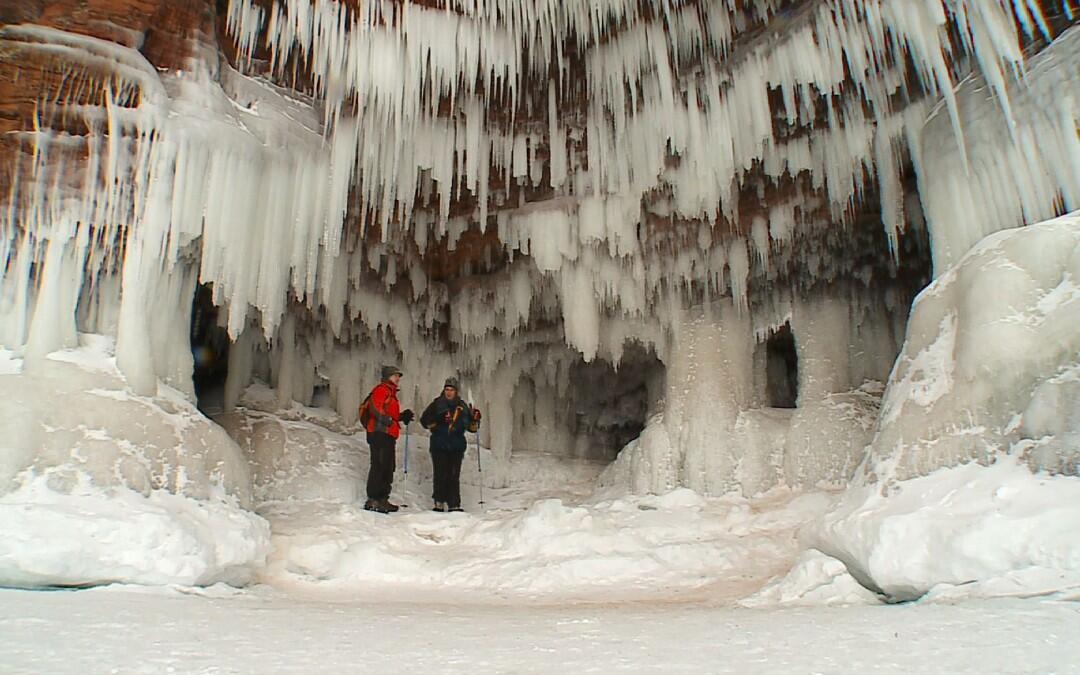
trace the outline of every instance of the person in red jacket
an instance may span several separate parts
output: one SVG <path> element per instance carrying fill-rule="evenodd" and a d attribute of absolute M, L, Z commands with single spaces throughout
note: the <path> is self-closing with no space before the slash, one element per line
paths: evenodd
<path fill-rule="evenodd" d="M 395 445 L 400 433 L 400 423 L 409 424 L 413 418 L 413 412 L 408 409 L 401 411 L 397 395 L 399 383 L 403 373 L 395 366 L 383 366 L 382 371 L 382 380 L 370 393 L 370 409 L 366 431 L 370 454 L 370 464 L 366 487 L 367 500 L 364 506 L 365 510 L 386 513 L 396 512 L 400 507 L 389 501 L 396 461 Z"/>

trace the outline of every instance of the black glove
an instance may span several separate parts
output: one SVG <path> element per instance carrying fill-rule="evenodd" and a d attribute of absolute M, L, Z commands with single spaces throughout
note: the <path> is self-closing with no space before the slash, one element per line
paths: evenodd
<path fill-rule="evenodd" d="M 413 412 L 410 408 L 405 410 L 400 413 L 400 419 L 401 423 L 407 425 L 411 423 L 415 417 Z"/>

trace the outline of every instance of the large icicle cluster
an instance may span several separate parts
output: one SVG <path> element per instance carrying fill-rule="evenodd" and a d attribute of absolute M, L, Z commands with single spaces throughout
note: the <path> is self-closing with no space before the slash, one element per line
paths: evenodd
<path fill-rule="evenodd" d="M 487 226 L 490 170 L 502 173 L 505 183 L 545 183 L 562 194 L 603 198 L 611 194 L 633 199 L 664 186 L 671 188 L 673 213 L 687 219 L 736 218 L 738 180 L 759 161 L 771 177 L 808 171 L 828 196 L 837 221 L 863 189 L 864 170 L 876 171 L 883 190 L 885 225 L 893 231 L 903 226 L 896 183 L 898 139 L 922 125 L 922 115 L 914 115 L 913 130 L 895 115 L 898 95 L 904 108 L 918 90 L 943 98 L 957 143 L 964 137 L 961 113 L 953 90 L 955 49 L 973 55 L 1008 119 L 1013 120 L 1009 82 L 1025 69 L 1018 30 L 1050 36 L 1038 4 L 1030 1 L 852 0 L 794 3 L 766 0 L 698 4 L 618 2 L 460 2 L 438 8 L 386 0 L 362 4 L 360 11 L 335 0 L 279 0 L 272 3 L 231 0 L 229 18 L 239 46 L 249 57 L 261 43 L 270 54 L 270 67 L 281 74 L 299 57 L 310 70 L 327 119 L 337 121 L 357 110 L 363 152 L 357 166 L 358 194 L 381 226 L 409 227 L 417 197 L 437 192 L 440 224 L 447 219 L 451 199 L 464 190 L 477 196 L 476 221 Z M 787 142 L 774 134 L 775 113 L 791 126 L 825 122 L 817 133 Z M 540 123 L 523 130 L 513 122 L 524 100 L 549 109 L 530 112 Z M 574 85 L 583 86 L 588 99 L 584 109 L 573 101 Z M 781 110 L 770 106 L 770 91 L 779 93 Z M 509 120 L 489 112 L 496 106 L 509 110 Z M 909 57 L 916 81 L 906 79 Z M 449 116 L 439 106 L 448 100 Z"/>

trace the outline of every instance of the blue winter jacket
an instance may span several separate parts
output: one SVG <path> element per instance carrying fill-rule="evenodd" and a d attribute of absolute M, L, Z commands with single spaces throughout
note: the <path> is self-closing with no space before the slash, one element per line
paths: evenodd
<path fill-rule="evenodd" d="M 476 432 L 480 423 L 473 420 L 471 406 L 459 397 L 451 400 L 441 395 L 430 403 L 421 416 L 421 424 L 431 431 L 430 449 L 434 452 L 451 451 L 463 452 L 466 448 L 465 431 Z M 450 412 L 450 420 L 448 424 L 445 415 Z"/>

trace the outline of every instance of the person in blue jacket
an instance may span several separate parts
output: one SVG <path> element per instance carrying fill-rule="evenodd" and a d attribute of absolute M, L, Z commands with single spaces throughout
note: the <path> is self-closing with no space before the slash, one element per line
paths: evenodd
<path fill-rule="evenodd" d="M 421 424 L 431 431 L 430 450 L 434 471 L 433 490 L 434 510 L 442 512 L 451 511 L 462 511 L 460 492 L 460 471 L 466 448 L 465 432 L 478 432 L 481 416 L 480 410 L 472 407 L 459 396 L 458 379 L 451 377 L 445 381 L 443 393 L 429 404 L 421 416 Z"/>

